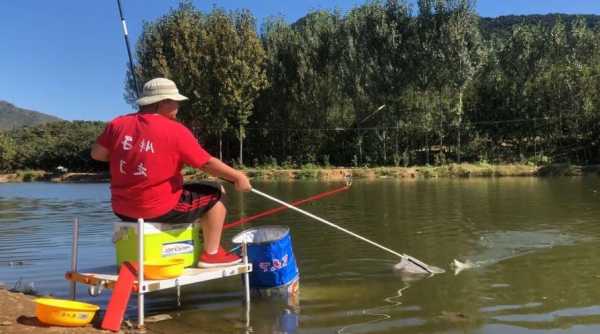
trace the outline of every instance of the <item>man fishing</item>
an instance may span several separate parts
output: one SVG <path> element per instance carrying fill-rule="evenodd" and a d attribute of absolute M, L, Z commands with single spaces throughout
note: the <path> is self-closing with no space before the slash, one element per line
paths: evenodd
<path fill-rule="evenodd" d="M 251 185 L 245 174 L 228 166 L 205 151 L 193 135 L 190 130 L 176 120 L 179 102 L 189 99 L 180 94 L 174 82 L 164 78 L 155 78 L 144 84 L 142 96 L 136 101 L 140 108 L 138 112 L 117 117 L 109 123 L 93 145 L 91 155 L 94 160 L 108 161 L 110 166 L 111 182 L 112 207 L 115 214 L 124 221 L 137 221 L 140 217 L 147 221 L 167 223 L 200 223 L 203 231 L 203 250 L 198 263 L 199 267 L 213 267 L 235 264 L 241 261 L 237 255 L 226 252 L 220 244 L 221 235 L 226 213 L 226 209 L 223 203 L 224 190 L 220 185 L 207 183 L 183 184 L 183 178 L 180 171 L 186 165 L 203 170 L 213 176 L 232 181 L 238 191 L 251 191 Z"/>

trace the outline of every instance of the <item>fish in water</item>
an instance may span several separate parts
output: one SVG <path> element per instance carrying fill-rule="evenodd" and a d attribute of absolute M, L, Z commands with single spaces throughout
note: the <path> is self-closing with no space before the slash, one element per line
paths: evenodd
<path fill-rule="evenodd" d="M 403 256 L 400 262 L 396 264 L 393 268 L 395 272 L 401 275 L 403 279 L 412 280 L 423 278 L 436 274 L 444 273 L 445 270 L 434 266 L 428 265 L 412 257 L 408 256 Z"/>
<path fill-rule="evenodd" d="M 478 254 L 463 261 L 455 259 L 450 265 L 456 275 L 465 270 L 481 267 L 533 252 L 537 250 L 559 246 L 571 245 L 581 238 L 551 230 L 545 231 L 502 231 L 490 233 L 481 236 L 477 243 Z"/>
<path fill-rule="evenodd" d="M 480 264 L 475 263 L 469 260 L 462 262 L 456 259 L 454 259 L 452 263 L 451 262 L 450 267 L 454 269 L 454 274 L 457 275 L 462 271 L 480 266 Z"/>

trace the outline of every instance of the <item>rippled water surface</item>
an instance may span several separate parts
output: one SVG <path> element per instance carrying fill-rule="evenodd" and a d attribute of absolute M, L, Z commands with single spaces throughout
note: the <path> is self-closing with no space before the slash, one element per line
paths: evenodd
<path fill-rule="evenodd" d="M 395 180 L 359 181 L 349 191 L 303 206 L 309 211 L 388 247 L 447 270 L 445 274 L 419 280 L 407 280 L 392 269 L 399 259 L 390 254 L 311 219 L 292 212 L 281 213 L 250 225 L 283 224 L 290 227 L 301 276 L 300 300 L 253 300 L 248 324 L 243 304 L 240 278 L 236 277 L 183 290 L 182 307 L 177 309 L 175 293 L 169 292 L 149 296 L 149 313 L 169 313 L 175 319 L 154 324 L 154 329 L 180 333 L 560 333 L 600 333 L 600 252 L 597 247 L 600 236 L 600 178 L 588 177 L 542 179 L 526 178 L 402 181 Z M 71 224 L 76 216 L 81 222 L 79 267 L 83 268 L 114 264 L 114 253 L 111 241 L 112 223 L 116 220 L 110 211 L 109 190 L 107 184 L 62 184 L 0 184 L 0 280 L 10 287 L 33 288 L 41 293 L 64 297 L 68 295 L 68 285 L 63 276 L 70 266 Z M 254 187 L 285 200 L 299 199 L 340 186 L 334 183 L 312 182 L 256 183 Z M 252 194 L 239 195 L 230 190 L 230 220 L 276 206 Z M 105 291 L 100 297 L 89 297 L 85 288 L 78 289 L 79 298 L 105 305 L 110 293 Z M 474 266 L 456 274 L 449 264 L 455 259 L 470 263 Z M 227 230 L 225 241 L 243 229 Z M 132 302 L 129 315 L 136 314 Z"/>

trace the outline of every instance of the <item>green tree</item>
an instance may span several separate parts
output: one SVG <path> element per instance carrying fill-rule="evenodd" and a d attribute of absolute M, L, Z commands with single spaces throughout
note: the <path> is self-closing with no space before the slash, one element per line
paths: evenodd
<path fill-rule="evenodd" d="M 202 119 L 206 111 L 203 107 L 206 103 L 200 98 L 207 91 L 206 80 L 203 80 L 205 68 L 202 61 L 204 56 L 202 46 L 206 38 L 205 34 L 206 16 L 192 6 L 191 1 L 182 1 L 178 8 L 174 9 L 154 22 L 145 22 L 141 36 L 137 43 L 136 52 L 138 64 L 135 68 L 137 77 L 143 82 L 159 76 L 170 78 L 176 82 L 181 92 L 191 98 L 191 103 L 184 103 L 181 107 L 179 117 L 190 126 L 196 126 Z M 128 73 L 128 84 L 126 94 L 133 103 L 135 99 L 134 89 L 131 78 L 131 73 Z"/>
<path fill-rule="evenodd" d="M 367 161 L 388 164 L 392 144 L 396 164 L 401 156 L 404 163 L 430 163 L 431 150 L 438 150 L 435 161 L 442 162 L 447 158 L 461 160 L 512 161 L 545 155 L 554 160 L 599 161 L 600 157 L 595 141 L 600 132 L 600 93 L 600 40 L 594 18 L 557 15 L 481 19 L 476 15 L 473 0 L 417 0 L 415 15 L 405 0 L 372 0 L 354 8 L 344 15 L 337 11 L 312 11 L 291 25 L 279 18 L 270 18 L 264 23 L 260 40 L 256 35 L 254 19 L 248 11 L 227 12 L 216 8 L 206 14 L 196 10 L 188 0 L 163 17 L 146 25 L 138 46 L 138 74 L 145 80 L 158 75 L 174 78 L 191 101 L 182 105 L 181 120 L 202 133 L 208 147 L 219 147 L 220 156 L 238 154 L 238 161 L 284 161 L 288 164 L 330 161 L 335 164 L 360 164 Z M 372 113 L 385 103 L 385 108 Z"/>
<path fill-rule="evenodd" d="M 15 157 L 17 153 L 15 141 L 11 137 L 4 133 L 0 132 L 0 170 L 5 171 L 11 170 L 13 167 Z"/>
<path fill-rule="evenodd" d="M 217 134 L 219 138 L 219 150 L 222 151 L 222 135 L 230 125 L 237 125 L 236 135 L 239 141 L 239 149 L 238 162 L 243 165 L 243 142 L 246 135 L 245 128 L 254 109 L 254 102 L 260 92 L 267 87 L 268 83 L 264 67 L 266 56 L 259 38 L 255 30 L 255 21 L 252 15 L 247 11 L 239 11 L 228 14 L 219 9 L 215 9 L 208 17 L 206 36 L 206 42 L 203 47 L 205 53 L 206 75 L 205 80 L 210 88 L 208 99 L 213 101 L 211 105 L 213 112 L 210 118 L 210 126 Z"/>
<path fill-rule="evenodd" d="M 138 64 L 136 68 L 137 74 L 144 81 L 157 76 L 167 77 L 175 81 L 183 94 L 189 97 L 190 101 L 181 105 L 180 112 L 180 119 L 191 128 L 204 130 L 206 134 L 217 136 L 219 144 L 219 156 L 223 159 L 222 144 L 222 137 L 232 124 L 237 126 L 237 136 L 240 142 L 239 159 L 242 164 L 244 129 L 254 108 L 254 102 L 259 92 L 267 86 L 267 80 L 264 68 L 265 54 L 255 30 L 255 20 L 247 10 L 228 13 L 216 7 L 206 15 L 197 10 L 190 1 L 183 1 L 180 6 L 154 22 L 145 24 L 144 29 L 137 46 Z M 130 79 L 128 95 L 132 96 L 132 83 Z"/>
<path fill-rule="evenodd" d="M 233 15 L 238 41 L 235 50 L 233 62 L 230 67 L 228 78 L 224 78 L 226 90 L 229 96 L 229 104 L 236 114 L 229 114 L 232 123 L 236 122 L 238 126 L 239 154 L 239 163 L 243 165 L 243 141 L 246 136 L 245 132 L 245 128 L 254 109 L 254 103 L 260 92 L 265 89 L 268 85 L 265 68 L 266 57 L 265 52 L 255 30 L 255 20 L 249 11 L 239 11 Z"/>
<path fill-rule="evenodd" d="M 301 83 L 298 68 L 302 54 L 300 50 L 300 33 L 284 22 L 282 18 L 274 17 L 267 19 L 262 28 L 263 33 L 261 37 L 266 54 L 266 74 L 269 79 L 270 84 L 260 95 L 257 100 L 257 111 L 250 120 L 255 128 L 262 128 L 262 131 L 254 131 L 251 140 L 254 144 L 256 153 L 264 156 L 275 155 L 281 160 L 295 154 L 295 149 L 297 142 L 294 137 L 296 133 L 292 131 L 294 114 L 299 105 L 296 101 L 295 91 Z"/>
<path fill-rule="evenodd" d="M 447 79 L 451 89 L 457 92 L 458 98 L 454 108 L 453 120 L 457 129 L 457 156 L 459 164 L 461 160 L 461 133 L 464 111 L 463 97 L 467 87 L 473 80 L 483 61 L 484 55 L 484 51 L 478 26 L 478 17 L 474 10 L 474 3 L 470 0 L 461 0 L 459 1 L 448 1 L 448 5 L 445 9 L 448 17 L 441 34 L 442 46 L 442 50 L 445 65 L 440 76 Z"/>
<path fill-rule="evenodd" d="M 352 114 L 347 110 L 348 102 L 342 89 L 340 31 L 340 14 L 317 11 L 309 14 L 291 26 L 286 26 L 282 20 L 274 19 L 268 21 L 263 30 L 263 42 L 268 53 L 267 70 L 271 83 L 270 88 L 261 96 L 260 104 L 263 115 L 254 118 L 255 125 L 270 129 L 275 136 L 285 138 L 282 143 L 280 139 L 276 138 L 276 149 L 281 152 L 281 158 L 286 159 L 286 155 L 295 155 L 300 162 L 309 163 L 318 155 L 331 155 L 327 150 L 336 151 L 337 133 L 330 137 L 324 129 L 348 126 L 352 121 Z"/>
<path fill-rule="evenodd" d="M 94 162 L 90 156 L 90 147 L 104 128 L 105 123 L 101 122 L 73 121 L 55 122 L 13 130 L 5 134 L 9 141 L 14 143 L 15 149 L 10 169 L 40 169 L 52 172 L 57 166 L 63 166 L 75 171 L 85 171 L 100 170 L 105 168 L 105 164 Z"/>
<path fill-rule="evenodd" d="M 384 6 L 380 1 L 373 1 L 352 10 L 347 16 L 342 27 L 343 39 L 343 70 L 346 94 L 352 99 L 357 127 L 365 126 L 368 119 L 374 124 L 383 128 L 375 133 L 380 142 L 376 146 L 382 150 L 380 156 L 383 163 L 387 162 L 387 147 L 388 131 L 386 127 L 390 108 L 384 109 L 380 106 L 389 104 L 397 92 L 403 90 L 407 82 L 404 75 L 406 64 L 401 60 L 407 58 L 402 43 L 405 36 L 401 35 L 406 28 L 398 25 L 406 25 L 408 20 L 408 7 L 405 2 L 391 1 Z M 363 159 L 363 132 L 359 130 L 357 138 L 360 163 Z"/>

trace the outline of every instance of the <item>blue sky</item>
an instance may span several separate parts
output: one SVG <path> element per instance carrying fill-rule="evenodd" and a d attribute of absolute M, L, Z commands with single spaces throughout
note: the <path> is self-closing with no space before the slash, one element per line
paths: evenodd
<path fill-rule="evenodd" d="M 115 0 L 92 1 L 72 0 L 19 0 L 3 2 L 0 11 L 0 34 L 2 41 L 0 56 L 0 100 L 6 100 L 20 107 L 39 111 L 70 120 L 109 120 L 120 114 L 131 112 L 131 107 L 123 100 L 123 85 L 127 63 L 127 57 Z M 285 1 L 267 0 L 253 1 L 228 0 L 224 1 L 193 1 L 198 8 L 207 11 L 215 5 L 228 9 L 245 8 L 250 9 L 260 22 L 269 15 L 281 15 L 289 22 L 293 22 L 311 10 L 339 8 L 344 11 L 365 2 L 356 0 L 309 0 Z M 600 15 L 600 1 L 594 0 L 478 0 L 477 9 L 481 16 L 494 17 L 499 15 L 545 13 L 595 14 Z M 152 21 L 166 13 L 169 8 L 177 6 L 178 0 L 122 0 L 133 47 L 140 33 L 143 21 Z"/>

